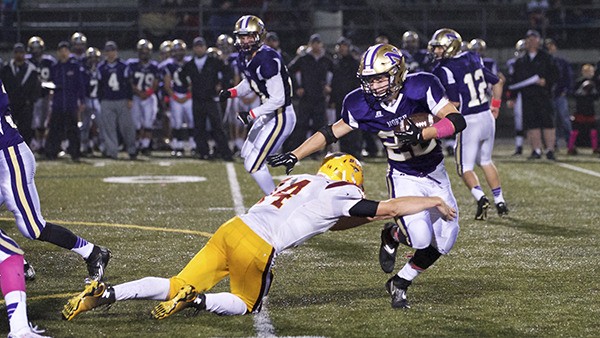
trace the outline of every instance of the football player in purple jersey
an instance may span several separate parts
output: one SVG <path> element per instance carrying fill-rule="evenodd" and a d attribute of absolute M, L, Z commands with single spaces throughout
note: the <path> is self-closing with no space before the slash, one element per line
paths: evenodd
<path fill-rule="evenodd" d="M 262 19 L 252 15 L 244 15 L 236 22 L 234 31 L 235 39 L 235 44 L 239 52 L 237 63 L 239 70 L 243 77 L 242 81 L 234 87 L 220 92 L 219 96 L 222 101 L 238 96 L 245 97 L 253 92 L 261 98 L 261 105 L 248 111 L 238 112 L 238 118 L 245 124 L 253 123 L 241 151 L 245 168 L 251 175 L 266 195 L 270 193 L 276 188 L 265 161 L 268 155 L 276 153 L 295 127 L 296 117 L 292 103 L 291 81 L 285 64 L 280 54 L 270 47 L 264 44 L 266 32 Z"/>
<path fill-rule="evenodd" d="M 156 117 L 158 109 L 158 99 L 155 93 L 158 89 L 159 70 L 157 62 L 150 59 L 152 54 L 153 44 L 149 41 L 145 39 L 141 39 L 137 42 L 136 47 L 138 54 L 138 58 L 131 59 L 127 61 L 130 72 L 129 80 L 131 84 L 133 95 L 131 112 L 134 124 L 138 136 L 140 152 L 148 157 L 151 153 L 151 143 L 154 121 Z"/>
<path fill-rule="evenodd" d="M 38 151 L 43 152 L 44 144 L 44 137 L 46 130 L 46 122 L 50 109 L 50 90 L 42 88 L 40 97 L 36 99 L 33 109 L 32 129 L 34 130 L 34 137 L 31 142 L 32 151 Z M 51 55 L 44 53 L 45 47 L 45 43 L 43 39 L 37 36 L 33 36 L 28 40 L 27 47 L 30 54 L 26 56 L 37 68 L 37 72 L 41 83 L 49 82 L 50 77 L 50 68 L 56 63 L 56 59 Z"/>
<path fill-rule="evenodd" d="M 437 196 L 456 209 L 456 203 L 445 167 L 439 139 L 456 134 L 465 128 L 465 120 L 446 96 L 443 86 L 434 75 L 427 73 L 408 74 L 403 55 L 398 48 L 388 44 L 378 44 L 368 48 L 361 58 L 357 76 L 361 79 L 361 87 L 349 93 L 344 100 L 341 119 L 332 125 L 325 126 L 292 152 L 273 155 L 268 160 L 271 166 L 285 165 L 288 174 L 297 161 L 334 142 L 354 129 L 360 129 L 377 134 L 386 150 L 389 167 L 386 178 L 390 197 L 411 196 Z M 397 274 L 388 280 L 386 287 L 392 298 L 392 308 L 409 308 L 406 292 L 413 279 L 430 266 L 442 255 L 446 254 L 452 249 L 459 231 L 458 219 L 451 221 L 444 220 L 436 210 L 429 209 L 416 214 L 397 218 L 395 223 L 388 223 L 384 226 L 380 251 L 380 264 L 386 273 L 393 272 L 398 244 L 402 243 L 416 249 L 414 255 Z M 430 113 L 440 118 L 438 122 L 421 129 L 410 120 L 411 115 L 423 112 Z"/>
<path fill-rule="evenodd" d="M 475 163 L 482 168 L 487 182 L 493 194 L 496 207 L 500 217 L 509 213 L 503 195 L 498 172 L 492 160 L 492 155 L 495 138 L 495 120 L 498 115 L 502 97 L 503 81 L 489 69 L 485 67 L 482 58 L 477 54 L 469 51 L 460 52 L 462 38 L 455 30 L 444 28 L 435 32 L 429 43 L 429 49 L 436 57 L 438 62 L 432 73 L 437 76 L 446 90 L 447 95 L 452 104 L 459 108 L 467 123 L 465 130 L 457 135 L 457 142 L 455 150 L 455 156 L 458 174 L 471 192 L 477 204 L 475 219 L 485 221 L 490 203 L 482 189 L 474 169 Z M 492 84 L 492 96 L 490 105 L 487 92 L 488 84 Z"/>
<path fill-rule="evenodd" d="M 22 235 L 27 238 L 48 242 L 77 253 L 85 259 L 88 268 L 89 278 L 99 280 L 103 277 L 105 268 L 110 258 L 110 250 L 95 245 L 76 235 L 64 227 L 45 221 L 41 213 L 40 202 L 34 180 L 36 162 L 33 154 L 21 136 L 12 120 L 10 104 L 3 83 L 0 82 L 0 205 L 5 204 L 7 209 L 14 214 L 17 226 Z M 17 244 L 0 231 L 0 261 L 7 258 L 4 254 L 9 255 L 21 252 Z M 12 245 L 5 251 L 7 243 Z M 0 275 L 2 275 L 2 269 L 0 264 Z M 4 285 L 0 285 L 5 293 Z"/>

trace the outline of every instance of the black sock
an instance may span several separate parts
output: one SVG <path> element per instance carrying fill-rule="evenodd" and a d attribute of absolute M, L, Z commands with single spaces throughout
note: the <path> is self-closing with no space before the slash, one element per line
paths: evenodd
<path fill-rule="evenodd" d="M 59 225 L 54 224 L 47 222 L 46 225 L 37 240 L 48 242 L 69 250 L 73 249 L 77 241 L 78 237 L 69 230 Z"/>

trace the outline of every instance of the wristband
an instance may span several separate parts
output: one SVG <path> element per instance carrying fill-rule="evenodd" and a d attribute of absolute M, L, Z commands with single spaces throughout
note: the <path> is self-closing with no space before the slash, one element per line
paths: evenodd
<path fill-rule="evenodd" d="M 151 88 L 150 88 L 146 90 L 145 93 L 148 96 L 150 96 L 154 94 L 154 90 Z"/>
<path fill-rule="evenodd" d="M 237 97 L 237 91 L 235 88 L 231 88 L 227 90 L 230 92 L 231 96 L 231 98 L 233 98 Z"/>
<path fill-rule="evenodd" d="M 502 100 L 500 99 L 496 99 L 492 98 L 491 103 L 491 107 L 494 108 L 500 108 Z"/>
<path fill-rule="evenodd" d="M 252 118 L 253 120 L 256 119 L 256 115 L 254 113 L 252 109 L 251 111 L 250 109 L 249 114 Z"/>
<path fill-rule="evenodd" d="M 432 127 L 436 129 L 437 133 L 436 139 L 437 137 L 438 139 L 448 137 L 453 135 L 455 130 L 454 125 L 448 118 L 444 118 L 439 121 L 433 124 Z"/>

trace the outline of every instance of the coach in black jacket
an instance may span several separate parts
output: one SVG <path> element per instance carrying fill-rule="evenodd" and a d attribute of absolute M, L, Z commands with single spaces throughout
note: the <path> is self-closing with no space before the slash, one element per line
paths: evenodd
<path fill-rule="evenodd" d="M 232 154 L 228 144 L 228 138 L 225 133 L 222 124 L 222 118 L 217 103 L 214 99 L 222 86 L 223 77 L 226 72 L 225 65 L 219 58 L 210 56 L 206 53 L 207 49 L 206 41 L 201 37 L 196 37 L 193 42 L 194 57 L 184 65 L 182 72 L 183 77 L 191 81 L 191 86 L 195 131 L 195 139 L 197 146 L 198 154 L 200 159 L 208 159 L 210 155 L 208 144 L 208 137 L 206 127 L 206 118 L 210 119 L 212 130 L 212 134 L 219 152 L 222 158 L 227 161 L 232 161 Z"/>
<path fill-rule="evenodd" d="M 552 101 L 552 89 L 558 78 L 558 70 L 552 56 L 540 48 L 541 40 L 540 34 L 534 30 L 529 30 L 526 35 L 526 53 L 515 62 L 514 69 L 513 82 L 508 88 L 522 93 L 523 127 L 527 132 L 527 136 L 533 150 L 529 159 L 540 159 L 542 154 L 542 134 L 546 148 L 546 157 L 551 160 L 555 160 L 554 152 L 555 142 L 555 136 L 554 115 Z"/>

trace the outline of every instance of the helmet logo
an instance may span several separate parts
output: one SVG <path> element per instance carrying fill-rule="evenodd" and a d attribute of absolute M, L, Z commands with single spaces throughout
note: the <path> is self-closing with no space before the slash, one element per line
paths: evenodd
<path fill-rule="evenodd" d="M 444 35 L 448 38 L 456 39 L 459 38 L 454 34 L 452 33 L 448 33 Z"/>
<path fill-rule="evenodd" d="M 398 62 L 395 60 L 401 60 L 402 56 L 396 53 L 392 52 L 387 52 L 383 55 L 389 58 L 392 65 L 396 65 Z"/>

